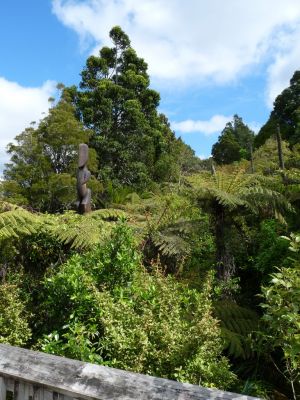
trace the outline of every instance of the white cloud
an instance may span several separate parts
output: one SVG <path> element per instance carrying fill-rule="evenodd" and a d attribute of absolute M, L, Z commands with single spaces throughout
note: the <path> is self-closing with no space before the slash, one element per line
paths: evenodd
<path fill-rule="evenodd" d="M 266 91 L 267 105 L 271 109 L 276 96 L 282 92 L 282 90 L 289 86 L 289 82 L 292 76 L 294 71 L 300 69 L 300 44 L 299 40 L 300 32 L 300 23 L 293 25 L 285 32 L 280 32 L 278 39 L 277 51 L 274 58 L 274 62 L 268 67 L 268 82 Z"/>
<path fill-rule="evenodd" d="M 247 126 L 256 134 L 258 133 L 262 126 L 262 124 L 254 121 L 253 122 L 247 123 Z"/>
<path fill-rule="evenodd" d="M 15 136 L 22 132 L 32 121 L 38 121 L 44 116 L 40 113 L 47 111 L 49 107 L 48 98 L 54 94 L 55 90 L 55 82 L 49 81 L 45 82 L 41 87 L 32 88 L 28 87 L 24 87 L 15 82 L 11 82 L 0 76 L 0 160 L 0 170 L 3 163 L 7 162 L 9 158 L 5 151 L 7 144 L 13 140 Z"/>
<path fill-rule="evenodd" d="M 196 154 L 196 158 L 197 157 L 201 160 L 207 159 L 208 158 L 212 156 L 210 154 L 209 156 L 202 154 Z"/>
<path fill-rule="evenodd" d="M 208 120 L 191 120 L 191 119 L 179 122 L 172 122 L 172 129 L 179 132 L 184 133 L 200 132 L 207 136 L 217 132 L 221 132 L 224 128 L 227 122 L 232 121 L 232 116 L 214 115 Z"/>
<path fill-rule="evenodd" d="M 149 64 L 149 70 L 153 78 L 163 80 L 173 79 L 180 83 L 184 82 L 197 83 L 210 81 L 220 83 L 225 83 L 236 79 L 240 75 L 248 72 L 261 62 L 269 62 L 269 76 L 266 96 L 269 105 L 286 84 L 293 71 L 299 67 L 300 44 L 298 24 L 300 20 L 300 0 L 254 0 L 250 1 L 228 0 L 224 2 L 217 0 L 187 0 L 183 2 L 179 0 L 52 0 L 53 12 L 67 26 L 75 30 L 84 44 L 91 39 L 98 49 L 100 45 L 109 43 L 108 33 L 112 26 L 118 24 L 129 34 L 133 45 Z M 286 43 L 288 50 L 283 50 Z"/>

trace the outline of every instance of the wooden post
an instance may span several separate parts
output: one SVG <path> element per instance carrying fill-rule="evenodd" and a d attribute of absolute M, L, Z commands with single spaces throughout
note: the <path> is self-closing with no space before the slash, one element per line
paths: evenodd
<path fill-rule="evenodd" d="M 90 178 L 91 174 L 87 167 L 88 159 L 88 152 L 89 150 L 87 145 L 83 143 L 79 145 L 79 157 L 78 164 L 77 179 L 78 211 L 81 215 L 87 213 L 91 211 L 91 189 L 87 188 L 87 183 Z"/>
<path fill-rule="evenodd" d="M 0 400 L 6 400 L 6 386 L 5 381 L 3 377 L 0 377 Z"/>
<path fill-rule="evenodd" d="M 43 400 L 44 398 L 44 391 L 43 387 L 35 386 L 33 388 L 33 400 Z"/>
<path fill-rule="evenodd" d="M 17 396 L 13 398 L 15 399 L 13 400 L 29 400 L 30 395 L 33 399 L 33 388 L 31 384 L 21 381 L 23 382 L 19 382 L 18 387 Z"/>
<path fill-rule="evenodd" d="M 216 174 L 216 170 L 214 164 L 213 158 L 211 156 L 211 172 L 214 177 Z"/>

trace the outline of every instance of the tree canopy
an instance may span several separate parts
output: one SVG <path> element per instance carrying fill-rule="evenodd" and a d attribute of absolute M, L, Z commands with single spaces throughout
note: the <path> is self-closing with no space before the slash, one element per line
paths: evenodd
<path fill-rule="evenodd" d="M 99 162 L 98 177 L 105 181 L 111 180 L 115 185 L 125 185 L 145 190 L 153 181 L 160 182 L 166 179 L 170 180 L 178 179 L 179 170 L 181 166 L 178 160 L 181 152 L 188 153 L 192 164 L 194 153 L 189 147 L 176 139 L 165 116 L 158 113 L 157 109 L 160 99 L 159 93 L 150 88 L 150 83 L 146 62 L 136 54 L 135 50 L 131 47 L 129 37 L 117 26 L 110 31 L 110 37 L 113 43 L 113 48 L 105 47 L 99 50 L 99 55 L 89 57 L 81 74 L 80 89 L 70 88 L 69 91 L 72 95 L 77 108 L 77 112 L 86 127 L 93 131 L 89 144 L 96 150 Z"/>
<path fill-rule="evenodd" d="M 290 86 L 282 91 L 282 93 L 277 96 L 274 102 L 274 107 L 267 122 L 262 127 L 255 139 L 255 143 L 256 147 L 260 146 L 269 138 L 276 133 L 276 126 L 279 124 L 283 139 L 288 141 L 292 145 L 299 143 L 300 139 L 299 121 L 300 101 L 300 71 L 295 71 L 290 81 Z"/>
<path fill-rule="evenodd" d="M 233 121 L 226 124 L 226 125 L 218 139 L 218 141 L 213 145 L 212 150 L 212 155 L 214 160 L 220 165 L 225 164 L 229 164 L 235 161 L 238 161 L 242 159 L 250 159 L 251 154 L 251 150 L 254 138 L 254 134 L 238 115 L 234 115 Z"/>
<path fill-rule="evenodd" d="M 31 126 L 15 138 L 16 142 L 8 145 L 8 152 L 11 156 L 11 161 L 6 166 L 4 173 L 5 180 L 2 187 L 4 196 L 22 205 L 26 204 L 38 210 L 54 212 L 59 210 L 71 208 L 76 198 L 75 186 L 76 182 L 75 175 L 77 165 L 78 149 L 79 143 L 88 141 L 90 133 L 76 117 L 74 108 L 66 94 L 59 100 L 58 104 L 49 109 L 49 115 L 42 119 L 37 127 Z M 91 167 L 95 162 L 95 154 L 91 153 Z"/>

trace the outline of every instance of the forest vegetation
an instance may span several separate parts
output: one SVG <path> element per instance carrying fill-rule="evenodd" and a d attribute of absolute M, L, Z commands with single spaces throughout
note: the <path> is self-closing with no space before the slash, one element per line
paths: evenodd
<path fill-rule="evenodd" d="M 284 398 L 297 399 L 300 394 L 300 83 L 300 71 L 295 72 L 288 87 L 276 98 L 271 116 L 256 136 L 237 114 L 224 128 L 212 149 L 212 158 L 202 161 L 172 130 L 166 116 L 158 112 L 160 94 L 151 88 L 146 62 L 138 56 L 120 27 L 113 27 L 110 33 L 113 47 L 103 47 L 98 54 L 87 59 L 78 88 L 58 84 L 59 99 L 50 99 L 49 113 L 38 122 L 32 122 L 8 147 L 10 162 L 6 165 L 0 187 L 0 342 L 128 370 L 270 399 Z M 89 166 L 92 176 L 88 184 L 92 191 L 93 211 L 85 215 L 76 214 L 76 173 L 79 143 L 87 143 L 90 149 Z"/>

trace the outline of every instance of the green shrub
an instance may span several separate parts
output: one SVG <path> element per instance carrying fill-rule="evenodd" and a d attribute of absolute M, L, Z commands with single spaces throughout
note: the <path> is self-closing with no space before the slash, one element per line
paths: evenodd
<path fill-rule="evenodd" d="M 290 383 L 293 394 L 293 398 L 296 400 L 295 387 L 300 388 L 300 312 L 300 265 L 296 263 L 293 267 L 279 269 L 277 273 L 273 273 L 270 285 L 262 289 L 265 302 L 261 305 L 265 311 L 262 319 L 264 323 L 263 328 L 265 329 L 261 333 L 261 343 L 264 353 L 267 354 L 277 370 L 280 370 L 286 381 Z M 282 359 L 277 361 L 278 357 L 278 353 L 282 355 Z"/>
<path fill-rule="evenodd" d="M 269 284 L 262 287 L 262 295 L 264 302 L 260 305 L 263 310 L 262 322 L 260 332 L 257 332 L 256 343 L 257 348 L 261 353 L 273 367 L 275 371 L 289 383 L 292 392 L 287 394 L 296 400 L 300 387 L 300 312 L 300 273 L 299 252 L 300 234 L 291 234 L 290 237 L 282 237 L 291 252 L 297 253 L 295 259 L 290 257 L 286 260 L 290 264 L 277 269 L 276 273 L 271 274 Z"/>
<path fill-rule="evenodd" d="M 4 343 L 19 346 L 24 346 L 31 336 L 31 332 L 28 323 L 28 316 L 25 311 L 25 306 L 20 299 L 18 287 L 10 284 L 2 284 L 0 287 L 0 343 Z"/>
<path fill-rule="evenodd" d="M 257 246 L 254 258 L 254 268 L 259 271 L 261 275 L 263 280 L 267 280 L 270 273 L 274 272 L 274 267 L 275 265 L 279 266 L 287 262 L 287 258 L 289 254 L 288 247 L 289 246 L 287 241 L 283 239 L 280 235 L 284 234 L 285 230 L 279 222 L 275 220 L 267 220 L 261 223 L 260 230 L 257 235 L 255 239 Z"/>
<path fill-rule="evenodd" d="M 101 309 L 101 322 L 104 329 L 104 336 L 101 343 L 103 352 L 110 366 L 167 378 L 176 379 L 206 386 L 226 387 L 234 377 L 229 371 L 227 360 L 220 356 L 222 348 L 222 343 L 220 339 L 220 331 L 216 320 L 212 317 L 210 301 L 206 298 L 206 294 L 200 294 L 177 283 L 173 277 L 165 277 L 158 271 L 151 276 L 143 271 L 137 275 L 130 292 L 124 292 L 123 297 L 113 298 L 106 292 L 100 293 L 99 299 L 102 305 Z"/>
<path fill-rule="evenodd" d="M 48 333 L 40 341 L 40 346 L 44 351 L 142 373 L 204 385 L 225 388 L 234 381 L 234 374 L 230 372 L 228 360 L 221 355 L 222 345 L 218 323 L 212 316 L 208 285 L 202 294 L 179 283 L 171 276 L 166 277 L 155 267 L 150 275 L 140 265 L 140 255 L 135 246 L 130 229 L 124 224 L 119 224 L 114 231 L 111 241 L 86 255 L 75 255 L 51 277 L 44 282 L 45 292 L 44 306 L 48 320 Z"/>

